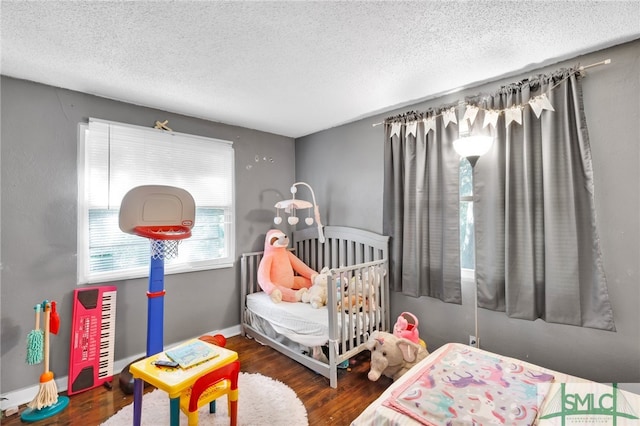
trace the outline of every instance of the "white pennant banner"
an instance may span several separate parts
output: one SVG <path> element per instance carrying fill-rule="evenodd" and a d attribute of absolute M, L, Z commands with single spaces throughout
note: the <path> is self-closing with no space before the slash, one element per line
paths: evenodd
<path fill-rule="evenodd" d="M 469 105 L 467 105 L 466 108 L 465 113 L 463 117 L 463 120 L 468 119 L 471 126 L 473 124 L 478 113 L 479 109 L 477 106 Z"/>
<path fill-rule="evenodd" d="M 392 125 L 391 129 L 391 133 L 390 137 L 392 138 L 395 135 L 400 136 L 401 124 L 400 122 L 393 122 Z"/>
<path fill-rule="evenodd" d="M 520 106 L 513 106 L 505 110 L 505 129 L 506 127 L 507 129 L 511 122 L 515 121 L 519 124 L 522 124 L 522 110 Z"/>
<path fill-rule="evenodd" d="M 511 123 L 515 122 L 522 125 L 523 117 L 523 109 L 528 104 L 538 119 L 544 110 L 555 112 L 554 108 L 546 94 L 542 94 L 529 100 L 526 104 L 520 105 L 514 105 L 504 110 L 484 109 L 484 117 L 483 128 L 489 125 L 496 127 L 499 116 L 501 112 L 505 112 L 505 128 L 508 128 Z M 450 123 L 458 123 L 455 106 L 441 112 L 444 127 L 446 128 Z M 481 107 L 473 105 L 467 105 L 464 113 L 463 120 L 468 120 L 471 126 L 474 122 Z M 422 121 L 425 127 L 425 134 L 432 130 L 436 131 L 436 116 L 423 117 Z M 406 123 L 406 136 L 412 135 L 417 138 L 417 121 Z M 400 136 L 402 123 L 394 121 L 391 125 L 391 138 L 395 135 Z"/>
<path fill-rule="evenodd" d="M 417 122 L 415 121 L 413 121 L 406 124 L 406 137 L 407 137 L 412 134 L 415 137 L 417 137 Z"/>
<path fill-rule="evenodd" d="M 442 112 L 443 122 L 445 128 L 447 127 L 450 122 L 458 124 L 457 123 L 457 119 L 456 112 L 454 107 L 453 107 L 448 110 Z"/>
<path fill-rule="evenodd" d="M 495 128 L 496 126 L 500 111 L 498 110 L 486 110 L 485 113 L 484 119 L 483 128 L 490 124 Z"/>
<path fill-rule="evenodd" d="M 532 99 L 528 102 L 537 118 L 540 118 L 542 111 L 546 109 L 546 110 L 555 111 L 555 110 L 545 93 L 541 95 L 536 97 Z"/>
<path fill-rule="evenodd" d="M 425 134 L 426 134 L 431 130 L 436 130 L 436 120 L 434 116 L 429 116 L 431 117 L 423 118 L 423 120 L 425 127 Z"/>

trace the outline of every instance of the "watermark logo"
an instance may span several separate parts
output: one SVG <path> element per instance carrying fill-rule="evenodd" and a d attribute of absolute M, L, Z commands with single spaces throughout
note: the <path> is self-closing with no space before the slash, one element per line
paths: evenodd
<path fill-rule="evenodd" d="M 604 385 L 583 383 L 561 383 L 560 388 L 552 397 L 540 415 L 540 425 L 602 425 L 625 426 L 629 425 L 640 426 L 640 418 L 638 414 L 640 407 L 630 404 L 624 394 L 618 390 L 617 383 L 610 387 Z"/>

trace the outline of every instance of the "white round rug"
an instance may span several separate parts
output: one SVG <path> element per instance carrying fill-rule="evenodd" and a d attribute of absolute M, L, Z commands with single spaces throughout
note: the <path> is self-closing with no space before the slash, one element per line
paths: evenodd
<path fill-rule="evenodd" d="M 293 390 L 284 384 L 278 381 L 260 374 L 240 373 L 239 379 L 238 426 L 307 426 L 308 422 L 306 409 Z M 169 424 L 170 413 L 168 395 L 159 389 L 143 395 L 142 414 L 142 425 L 156 426 Z M 229 425 L 229 419 L 227 409 L 227 399 L 225 395 L 216 401 L 216 414 L 210 414 L 208 404 L 199 410 L 199 425 Z M 102 426 L 129 426 L 133 424 L 133 403 L 122 409 L 106 421 Z M 180 416 L 180 425 L 187 425 L 187 418 L 181 411 Z"/>

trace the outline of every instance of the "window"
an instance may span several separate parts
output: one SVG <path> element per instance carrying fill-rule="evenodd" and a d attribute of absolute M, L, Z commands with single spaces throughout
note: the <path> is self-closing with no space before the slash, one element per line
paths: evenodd
<path fill-rule="evenodd" d="M 475 269 L 474 234 L 473 205 L 473 170 L 466 158 L 460 158 L 460 172 L 460 207 L 459 211 L 460 217 L 460 263 L 462 269 Z"/>
<path fill-rule="evenodd" d="M 78 174 L 78 284 L 93 283 L 147 276 L 149 272 L 150 244 L 146 238 L 124 233 L 119 229 L 119 211 L 121 200 L 130 189 L 142 185 L 169 185 L 186 189 L 193 197 L 196 204 L 196 217 L 191 237 L 180 242 L 177 258 L 165 260 L 165 274 L 232 266 L 234 254 L 234 154 L 231 142 L 99 120 L 90 119 L 88 124 L 83 123 L 79 125 Z"/>

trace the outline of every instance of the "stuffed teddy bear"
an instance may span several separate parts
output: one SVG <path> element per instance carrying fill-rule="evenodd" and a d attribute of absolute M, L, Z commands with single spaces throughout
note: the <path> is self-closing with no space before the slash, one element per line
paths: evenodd
<path fill-rule="evenodd" d="M 345 312 L 360 312 L 365 305 L 365 299 L 360 295 L 350 295 L 346 294 L 342 299 L 338 301 L 338 310 L 344 309 Z"/>
<path fill-rule="evenodd" d="M 306 303 L 310 303 L 312 307 L 317 309 L 326 305 L 327 301 L 327 289 L 329 268 L 325 266 L 315 278 L 312 285 L 307 292 L 302 294 L 302 302 Z"/>
<path fill-rule="evenodd" d="M 347 312 L 352 311 L 360 311 L 364 309 L 367 313 L 370 310 L 376 310 L 376 285 L 380 286 L 381 271 L 372 267 L 351 277 L 348 282 L 344 287 L 343 297 L 338 300 L 338 309 L 343 309 Z"/>
<path fill-rule="evenodd" d="M 304 293 L 311 287 L 312 281 L 318 273 L 309 267 L 301 260 L 288 250 L 289 240 L 286 234 L 279 230 L 271 230 L 266 233 L 264 253 L 258 268 L 258 284 L 271 298 L 274 303 L 287 302 L 300 302 Z"/>

